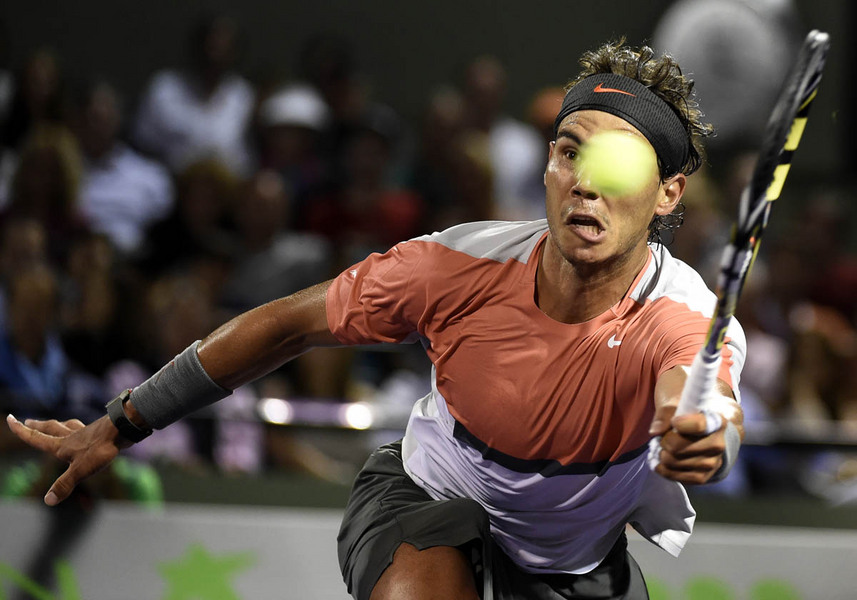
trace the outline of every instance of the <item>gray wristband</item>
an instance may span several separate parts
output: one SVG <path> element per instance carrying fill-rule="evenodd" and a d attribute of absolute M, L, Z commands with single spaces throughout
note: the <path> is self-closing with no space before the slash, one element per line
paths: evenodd
<path fill-rule="evenodd" d="M 727 421 L 724 432 L 725 444 L 725 449 L 723 455 L 723 461 L 720 467 L 709 480 L 709 484 L 723 480 L 728 474 L 736 462 L 741 443 L 740 435 L 737 428 L 731 421 Z"/>
<path fill-rule="evenodd" d="M 154 375 L 132 391 L 131 398 L 134 407 L 151 428 L 162 429 L 185 416 L 228 396 L 233 392 L 220 386 L 211 379 L 201 364 L 196 349 L 200 342 L 196 341 L 178 355 Z"/>

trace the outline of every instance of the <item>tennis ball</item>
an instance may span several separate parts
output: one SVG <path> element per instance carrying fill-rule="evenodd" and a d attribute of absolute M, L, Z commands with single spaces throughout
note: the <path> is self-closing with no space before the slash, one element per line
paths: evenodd
<path fill-rule="evenodd" d="M 590 185 L 600 193 L 610 196 L 625 196 L 640 192 L 657 174 L 657 160 L 653 148 L 641 137 L 632 133 L 615 130 L 609 130 L 594 134 L 580 148 L 578 160 L 578 174 L 582 183 Z"/>

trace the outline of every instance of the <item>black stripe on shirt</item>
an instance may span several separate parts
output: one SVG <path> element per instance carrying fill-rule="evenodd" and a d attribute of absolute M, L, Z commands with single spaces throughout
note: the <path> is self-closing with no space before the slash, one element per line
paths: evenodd
<path fill-rule="evenodd" d="M 642 446 L 621 455 L 615 460 L 604 460 L 591 463 L 573 463 L 565 465 L 554 459 L 521 459 L 502 452 L 489 446 L 466 429 L 461 423 L 456 420 L 453 433 L 455 438 L 478 451 L 486 459 L 496 463 L 508 469 L 521 473 L 538 473 L 545 477 L 549 477 L 561 475 L 572 475 L 593 474 L 601 476 L 612 466 L 632 461 L 647 450 L 648 444 Z"/>

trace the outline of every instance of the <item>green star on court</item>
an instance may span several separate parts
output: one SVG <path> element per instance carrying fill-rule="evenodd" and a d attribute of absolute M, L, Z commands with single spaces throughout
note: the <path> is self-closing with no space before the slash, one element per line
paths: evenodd
<path fill-rule="evenodd" d="M 255 555 L 250 552 L 213 556 L 200 544 L 192 544 L 186 551 L 184 556 L 173 561 L 160 563 L 158 568 L 168 587 L 163 600 L 241 600 L 233 589 L 231 579 L 239 572 L 245 570 L 255 563 Z"/>

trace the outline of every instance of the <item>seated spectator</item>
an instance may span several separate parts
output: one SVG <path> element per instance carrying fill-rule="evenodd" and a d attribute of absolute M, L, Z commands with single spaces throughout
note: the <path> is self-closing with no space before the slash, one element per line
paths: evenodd
<path fill-rule="evenodd" d="M 543 143 L 539 134 L 532 126 L 511 117 L 503 112 L 503 104 L 507 88 L 507 74 L 505 68 L 495 56 L 480 56 L 473 60 L 466 69 L 463 91 L 465 103 L 465 121 L 467 129 L 487 135 L 493 175 L 493 186 L 495 202 L 495 218 L 515 220 L 531 218 L 533 213 L 528 201 L 526 187 L 533 177 L 540 177 L 544 172 L 546 164 Z"/>
<path fill-rule="evenodd" d="M 116 269 L 116 252 L 106 235 L 95 233 L 88 233 L 73 241 L 69 250 L 61 289 L 61 310 L 62 342 L 67 354 L 78 367 L 90 374 L 102 378 L 108 366 L 125 355 L 126 336 L 129 332 L 123 322 L 123 309 L 134 305 L 123 300 L 123 282 Z"/>
<path fill-rule="evenodd" d="M 81 372 L 68 358 L 62 345 L 59 333 L 58 279 L 52 269 L 44 264 L 36 264 L 15 272 L 7 282 L 7 313 L 5 326 L 0 332 L 0 403 L 6 411 L 26 417 L 67 419 L 74 415 L 84 420 L 92 420 L 102 414 L 105 397 L 99 380 Z"/>
<path fill-rule="evenodd" d="M 331 177 L 331 168 L 322 150 L 323 137 L 331 123 L 330 111 L 320 94 L 311 86 L 298 84 L 281 88 L 262 102 L 258 115 L 260 146 L 260 163 L 263 168 L 272 169 L 281 175 L 290 189 L 297 213 L 327 185 Z"/>
<path fill-rule="evenodd" d="M 31 219 L 19 219 L 13 218 L 5 222 L 0 233 L 0 329 L 4 329 L 6 325 L 6 291 L 9 281 L 19 272 L 41 265 L 47 264 L 47 242 L 45 230 L 39 222 Z"/>
<path fill-rule="evenodd" d="M 177 176 L 177 197 L 172 212 L 163 220 L 154 224 L 147 232 L 145 243 L 139 255 L 139 264 L 148 276 L 157 276 L 169 270 L 185 267 L 189 264 L 201 260 L 212 260 L 216 262 L 227 262 L 235 251 L 235 240 L 229 225 L 231 207 L 238 184 L 236 179 L 218 160 L 205 160 L 190 165 Z"/>
<path fill-rule="evenodd" d="M 790 313 L 790 319 L 794 332 L 788 375 L 788 391 L 792 416 L 798 419 L 809 429 L 836 420 L 846 423 L 852 430 L 857 431 L 857 404 L 854 400 L 852 367 L 857 363 L 857 332 L 844 316 L 832 308 L 806 302 L 795 306 Z"/>
<path fill-rule="evenodd" d="M 291 228 L 291 194 L 280 176 L 273 171 L 265 170 L 259 172 L 244 185 L 235 207 L 235 221 L 240 245 L 229 276 L 223 288 L 223 304 L 237 312 L 243 312 L 262 304 L 290 294 L 325 280 L 333 275 L 330 245 L 324 237 L 305 232 L 297 232 Z"/>
<path fill-rule="evenodd" d="M 389 108 L 377 106 L 365 114 L 358 129 L 349 136 L 343 148 L 344 179 L 332 193 L 315 198 L 307 208 L 305 225 L 308 230 L 325 235 L 340 251 L 339 266 L 344 267 L 364 258 L 370 253 L 424 233 L 425 206 L 422 198 L 412 190 L 401 188 L 393 184 L 390 177 L 393 157 L 401 126 L 398 118 Z"/>
<path fill-rule="evenodd" d="M 255 101 L 255 93 L 251 84 L 234 70 L 239 44 L 237 27 L 233 21 L 223 16 L 217 16 L 203 21 L 193 32 L 191 38 L 191 65 L 188 70 L 166 69 L 155 74 L 143 96 L 133 130 L 133 139 L 141 149 L 164 161 L 175 172 L 183 171 L 190 163 L 207 158 L 217 158 L 235 175 L 248 175 L 253 162 L 247 137 Z"/>
<path fill-rule="evenodd" d="M 545 218 L 545 198 L 544 171 L 547 165 L 550 144 L 555 138 L 553 131 L 554 120 L 562 104 L 566 91 L 561 87 L 548 87 L 540 90 L 531 98 L 527 111 L 527 123 L 533 127 L 540 137 L 541 155 L 540 168 L 532 168 L 528 176 L 523 177 L 521 181 L 520 194 L 521 218 L 528 219 L 536 219 Z"/>
<path fill-rule="evenodd" d="M 10 407 L 7 412 L 14 412 L 24 418 L 32 417 L 49 418 L 56 416 L 64 399 L 68 362 L 60 342 L 57 324 L 58 298 L 58 283 L 55 275 L 46 265 L 36 265 L 12 275 L 8 282 L 7 296 L 7 320 L 5 329 L 0 334 L 0 389 L 6 404 Z"/>
<path fill-rule="evenodd" d="M 330 32 L 324 32 L 311 36 L 305 40 L 300 50 L 297 71 L 300 79 L 310 84 L 320 93 L 331 112 L 331 122 L 325 135 L 324 152 L 331 163 L 336 161 L 345 141 L 360 123 L 370 103 L 370 99 L 366 83 L 359 69 L 357 60 L 358 50 L 346 37 Z"/>
<path fill-rule="evenodd" d="M 1 123 L 0 138 L 0 146 L 17 152 L 35 128 L 40 125 L 61 123 L 64 117 L 63 87 L 59 60 L 57 54 L 49 48 L 43 47 L 32 52 L 27 58 L 13 85 L 14 92 L 9 103 L 5 121 Z"/>
<path fill-rule="evenodd" d="M 106 234 L 117 249 L 126 254 L 140 249 L 147 226 L 153 222 L 164 218 L 172 208 L 173 200 L 172 180 L 167 170 L 159 164 L 143 157 L 118 139 L 122 119 L 117 92 L 108 82 L 100 81 L 87 86 L 78 98 L 75 115 L 75 129 L 84 157 L 84 167 L 79 210 L 91 229 Z"/>
<path fill-rule="evenodd" d="M 50 259 L 56 262 L 61 261 L 73 237 L 86 229 L 78 209 L 78 195 L 81 172 L 81 155 L 76 139 L 64 126 L 43 124 L 36 127 L 23 146 L 12 182 L 10 201 L 3 214 L 4 218 L 26 218 L 35 220 L 41 224 L 47 235 Z"/>
<path fill-rule="evenodd" d="M 456 175 L 460 166 L 458 149 L 464 122 L 464 104 L 462 96 L 456 89 L 445 87 L 431 93 L 423 113 L 420 127 L 417 154 L 411 173 L 411 186 L 426 200 L 428 228 L 438 231 L 452 224 L 489 218 L 491 212 L 481 213 L 473 209 L 459 196 Z"/>

